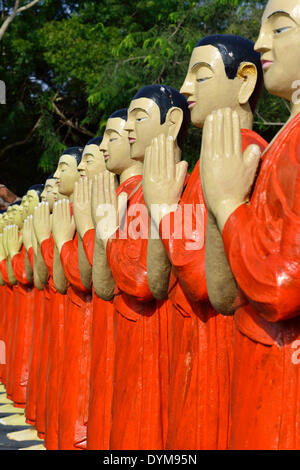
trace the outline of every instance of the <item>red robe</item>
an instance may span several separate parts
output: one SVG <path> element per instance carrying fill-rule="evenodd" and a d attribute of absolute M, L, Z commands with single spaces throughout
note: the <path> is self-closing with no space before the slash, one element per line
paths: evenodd
<path fill-rule="evenodd" d="M 29 364 L 29 375 L 26 396 L 26 406 L 25 410 L 26 422 L 34 426 L 36 422 L 36 405 L 38 393 L 38 385 L 37 381 L 38 377 L 38 367 L 40 355 L 40 345 L 44 311 L 44 292 L 34 287 L 34 309 L 33 330 Z M 31 247 L 28 251 L 28 256 L 33 270 L 33 250 Z"/>
<path fill-rule="evenodd" d="M 1 365 L 1 379 L 2 383 L 6 386 L 7 380 L 7 373 L 8 351 L 8 336 L 9 332 L 10 320 L 12 314 L 13 294 L 13 290 L 10 284 L 8 276 L 6 264 L 6 260 L 5 259 L 0 262 L 0 269 L 2 277 L 5 282 L 4 290 L 3 303 L 3 326 L 1 338 L 4 343 L 5 363 Z"/>
<path fill-rule="evenodd" d="M 167 317 L 163 302 L 155 301 L 149 288 L 147 277 L 147 239 L 121 239 L 118 231 L 116 239 L 110 239 L 107 245 L 107 256 L 117 288 L 114 299 L 115 313 L 115 360 L 112 414 L 112 426 L 110 444 L 110 449 L 163 449 L 165 441 L 167 410 L 166 404 L 167 396 L 168 374 Z M 143 197 L 141 185 L 129 201 L 128 210 L 132 210 L 135 204 L 141 204 L 144 209 L 145 215 L 144 220 L 148 223 L 148 216 Z M 135 215 L 127 215 L 128 228 L 133 226 Z M 136 186 L 142 177 L 136 176 Z M 119 191 L 123 189 L 121 184 Z"/>
<path fill-rule="evenodd" d="M 233 356 L 233 340 L 234 330 L 233 317 L 226 317 L 217 313 L 210 304 L 208 297 L 205 274 L 205 246 L 204 242 L 207 214 L 200 179 L 198 162 L 190 178 L 181 200 L 179 209 L 176 214 L 172 213 L 164 218 L 160 228 L 162 240 L 173 267 L 173 277 L 170 284 L 170 298 L 173 308 L 173 313 L 171 333 L 172 338 L 169 398 L 169 422 L 167 444 L 167 449 L 227 449 L 230 419 L 230 391 Z M 252 143 L 263 144 L 259 136 L 251 131 L 243 130 L 243 148 Z M 162 234 L 163 224 L 169 222 L 171 227 L 170 236 L 163 239 Z M 182 209 L 182 236 L 173 231 L 179 227 L 177 217 L 180 213 Z M 196 224 L 196 210 L 197 204 L 199 212 L 198 228 Z"/>
<path fill-rule="evenodd" d="M 14 406 L 21 407 L 25 407 L 26 401 L 26 389 L 28 381 L 29 371 L 29 361 L 32 336 L 32 329 L 34 314 L 34 291 L 33 287 L 29 282 L 26 276 L 25 267 L 25 248 L 23 244 L 20 252 L 13 257 L 11 263 L 14 274 L 18 282 L 17 289 L 18 294 L 17 307 L 15 311 L 15 320 L 11 321 L 13 330 L 11 338 L 13 348 L 12 353 L 11 383 L 12 387 L 12 399 L 14 402 Z"/>
<path fill-rule="evenodd" d="M 88 433 L 87 448 L 90 450 L 108 450 L 110 437 L 111 423 L 111 413 L 113 389 L 114 353 L 115 346 L 114 341 L 114 330 L 113 326 L 114 312 L 114 306 L 113 301 L 105 301 L 100 298 L 93 291 L 93 312 L 92 335 L 91 341 L 92 349 L 90 383 L 90 394 L 88 418 Z M 91 265 L 93 264 L 93 253 L 94 249 L 95 229 L 87 231 L 83 239 L 83 243 L 86 255 Z M 136 177 L 131 177 L 120 188 L 129 195 L 133 190 L 137 183 Z M 117 190 L 119 195 L 120 189 Z"/>
<path fill-rule="evenodd" d="M 300 449 L 300 433 L 298 424 L 300 419 L 300 371 L 299 367 L 300 311 L 300 244 L 299 240 L 300 226 L 300 114 L 298 114 L 277 137 L 263 155 L 263 162 L 250 204 L 240 206 L 229 218 L 223 230 L 224 245 L 232 270 L 240 289 L 240 302 L 235 315 L 236 332 L 235 355 L 233 378 L 231 449 Z"/>
<path fill-rule="evenodd" d="M 59 293 L 54 286 L 53 275 L 54 243 L 52 234 L 49 239 L 43 241 L 41 245 L 41 252 L 48 270 L 48 289 L 50 297 L 50 315 L 48 331 L 48 348 L 49 352 L 47 361 L 46 376 L 45 420 L 45 434 L 44 439 L 47 450 L 58 450 L 58 427 L 59 405 L 59 399 L 61 387 L 62 369 L 64 340 L 64 323 L 65 309 L 67 296 Z"/>
<path fill-rule="evenodd" d="M 92 314 L 92 307 L 91 296 L 84 287 L 81 281 L 78 260 L 78 236 L 76 232 L 74 240 L 68 242 L 63 245 L 60 256 L 65 274 L 70 284 L 67 295 L 68 295 L 65 319 L 64 353 L 59 415 L 59 449 L 64 450 L 86 448 L 87 435 L 86 416 L 87 405 L 89 398 L 90 350 L 90 345 Z"/>

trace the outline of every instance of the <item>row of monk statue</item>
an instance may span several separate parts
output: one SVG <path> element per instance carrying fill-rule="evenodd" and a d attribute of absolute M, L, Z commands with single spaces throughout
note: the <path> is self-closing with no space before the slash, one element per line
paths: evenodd
<path fill-rule="evenodd" d="M 169 86 L 155 84 L 143 87 L 133 98 L 128 107 L 115 112 L 109 117 L 103 137 L 95 137 L 82 148 L 70 146 L 60 156 L 55 173 L 44 184 L 30 187 L 20 203 L 13 204 L 1 215 L 0 256 L 0 339 L 5 346 L 6 358 L 0 369 L 2 383 L 15 407 L 25 408 L 26 421 L 34 426 L 49 449 L 300 449 L 300 102 L 297 86 L 300 82 L 300 0 L 269 0 L 262 17 L 261 28 L 256 44 L 240 36 L 216 35 L 202 38 L 193 50 L 185 79 L 180 92 Z M 290 118 L 270 144 L 252 130 L 253 117 L 264 83 L 267 91 L 290 102 Z M 198 162 L 190 175 L 182 150 L 190 124 L 203 129 Z"/>

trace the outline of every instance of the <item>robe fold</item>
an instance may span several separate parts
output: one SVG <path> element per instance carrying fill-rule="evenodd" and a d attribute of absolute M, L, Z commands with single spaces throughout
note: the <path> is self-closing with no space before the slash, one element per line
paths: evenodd
<path fill-rule="evenodd" d="M 88 420 L 88 435 L 87 446 L 88 450 L 108 450 L 110 437 L 111 425 L 111 415 L 113 388 L 114 356 L 114 306 L 113 301 L 105 301 L 98 297 L 93 290 L 93 315 L 91 344 L 92 348 L 90 383 L 90 394 Z M 93 265 L 93 258 L 95 235 L 95 229 L 87 231 L 83 239 L 83 244 L 85 252 L 90 264 Z M 137 184 L 136 176 L 128 179 L 125 183 L 121 185 L 121 191 L 126 192 L 129 196 Z M 116 193 L 120 193 L 119 187 Z"/>
<path fill-rule="evenodd" d="M 241 205 L 228 219 L 223 230 L 224 244 L 231 268 L 240 290 L 235 317 L 236 332 L 232 398 L 232 425 L 230 445 L 231 449 L 300 449 L 300 433 L 298 424 L 300 419 L 300 375 L 299 362 L 300 328 L 300 178 L 300 113 L 295 118 L 288 123 L 264 153 L 262 164 L 250 203 Z"/>
<path fill-rule="evenodd" d="M 26 403 L 25 412 L 26 422 L 35 427 L 36 419 L 36 411 L 38 395 L 38 367 L 40 355 L 40 345 L 42 328 L 44 313 L 44 292 L 34 288 L 34 314 L 32 336 L 32 341 L 29 362 L 29 375 L 28 384 L 26 392 Z"/>
<path fill-rule="evenodd" d="M 67 295 L 63 295 L 56 291 L 53 278 L 54 242 L 52 234 L 49 239 L 43 241 L 41 245 L 41 252 L 48 271 L 48 281 L 51 309 L 48 334 L 49 341 L 48 346 L 49 350 L 46 373 L 46 391 L 45 414 L 45 435 L 44 439 L 47 450 L 58 450 L 58 432 L 59 400 L 61 388 L 62 369 L 64 342 L 64 319 Z"/>
<path fill-rule="evenodd" d="M 228 447 L 230 419 L 230 397 L 233 355 L 234 325 L 232 316 L 226 317 L 217 313 L 210 304 L 207 291 L 205 272 L 205 235 L 207 212 L 201 185 L 198 162 L 186 186 L 178 210 L 164 217 L 160 226 L 160 233 L 163 244 L 173 267 L 169 295 L 173 310 L 171 332 L 172 336 L 169 397 L 169 422 L 167 442 L 167 449 L 180 449 L 223 450 Z M 252 131 L 242 130 L 243 148 L 253 143 L 264 146 L 262 139 Z M 164 236 L 164 229 L 170 225 L 170 235 Z"/>
<path fill-rule="evenodd" d="M 92 307 L 91 294 L 86 290 L 81 281 L 79 268 L 78 255 L 78 236 L 76 232 L 74 240 L 68 242 L 63 245 L 60 256 L 65 274 L 70 284 L 67 294 L 67 302 L 65 320 L 64 352 L 59 415 L 59 449 L 63 450 L 74 449 L 82 449 L 86 448 L 87 442 L 86 410 L 89 399 L 89 387 L 90 365 L 91 348 L 90 341 L 91 335 Z"/>
<path fill-rule="evenodd" d="M 12 327 L 13 329 L 11 337 L 13 349 L 12 350 L 11 363 L 12 365 L 10 378 L 12 389 L 12 399 L 14 402 L 14 406 L 21 407 L 25 407 L 26 401 L 26 391 L 29 373 L 29 363 L 32 338 L 32 329 L 34 314 L 34 288 L 28 280 L 26 276 L 25 265 L 25 248 L 23 244 L 20 252 L 13 257 L 11 261 L 13 271 L 18 283 L 16 288 L 17 290 L 17 307 L 15 312 Z"/>
<path fill-rule="evenodd" d="M 167 421 L 167 411 L 166 406 L 168 382 L 168 345 L 166 339 L 166 310 L 163 302 L 157 302 L 153 297 L 148 284 L 147 275 L 147 242 L 149 217 L 143 197 L 142 185 L 129 198 L 127 218 L 128 230 L 128 239 L 122 239 L 124 230 L 117 232 L 116 237 L 109 240 L 107 246 L 107 257 L 116 285 L 114 301 L 115 313 L 114 323 L 115 337 L 115 357 L 112 414 L 112 424 L 110 444 L 110 449 L 164 449 Z M 141 176 L 136 176 L 136 187 L 141 180 Z M 138 232 L 146 237 L 141 239 Z M 122 184 L 117 191 L 122 192 Z M 137 231 L 136 237 L 133 230 Z M 139 215 L 143 216 L 138 220 Z"/>
<path fill-rule="evenodd" d="M 9 329 L 11 322 L 13 298 L 13 290 L 11 285 L 9 281 L 6 264 L 6 258 L 0 262 L 0 268 L 2 277 L 5 283 L 4 289 L 3 304 L 1 305 L 5 306 L 3 313 L 2 334 L 1 338 L 4 343 L 3 347 L 4 349 L 3 353 L 4 357 L 4 363 L 0 365 L 1 375 L 1 379 L 2 383 L 6 386 L 7 382 L 7 371 L 9 351 L 8 349 L 9 333 Z"/>

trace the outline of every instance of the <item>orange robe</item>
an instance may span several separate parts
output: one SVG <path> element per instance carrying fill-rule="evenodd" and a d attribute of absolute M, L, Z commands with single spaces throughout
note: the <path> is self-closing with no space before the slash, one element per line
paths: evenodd
<path fill-rule="evenodd" d="M 44 312 L 44 292 L 34 287 L 34 309 L 33 330 L 32 339 L 29 362 L 29 375 L 26 393 L 26 403 L 25 412 L 26 422 L 34 426 L 36 422 L 36 406 L 38 390 L 37 384 L 38 374 L 38 366 L 40 354 L 40 347 L 41 335 Z M 28 256 L 33 270 L 33 250 L 31 247 L 28 251 Z"/>
<path fill-rule="evenodd" d="M 86 448 L 87 435 L 86 416 L 87 405 L 89 398 L 90 350 L 90 345 L 92 314 L 92 307 L 91 296 L 84 287 L 81 281 L 78 260 L 78 236 L 76 232 L 74 240 L 68 242 L 63 245 L 60 256 L 65 274 L 70 284 L 67 294 L 68 295 L 65 319 L 64 353 L 59 415 L 59 449 L 64 450 Z"/>
<path fill-rule="evenodd" d="M 48 270 L 48 282 L 51 308 L 50 309 L 50 314 L 48 334 L 48 347 L 49 351 L 47 363 L 46 376 L 46 390 L 45 413 L 45 435 L 44 439 L 47 450 L 58 450 L 58 432 L 59 400 L 61 388 L 62 371 L 64 340 L 64 320 L 67 296 L 59 293 L 54 286 L 53 275 L 54 243 L 53 236 L 48 239 L 43 241 L 41 245 L 41 252 Z"/>
<path fill-rule="evenodd" d="M 169 411 L 167 449 L 227 449 L 228 439 L 230 420 L 230 392 L 233 356 L 233 346 L 234 328 L 233 317 L 226 317 L 217 313 L 210 304 L 208 297 L 205 274 L 205 244 L 204 244 L 207 213 L 201 185 L 198 162 L 189 180 L 182 197 L 178 211 L 164 217 L 160 227 L 161 237 L 166 251 L 173 266 L 172 277 L 169 294 L 173 309 L 171 334 L 172 340 L 172 353 L 170 370 Z M 262 144 L 262 140 L 253 131 L 243 130 L 243 148 L 252 143 Z M 163 239 L 163 223 L 170 224 L 170 235 Z M 177 234 L 179 221 L 178 216 L 182 222 L 182 233 Z M 198 206 L 198 226 L 197 223 L 197 204 Z"/>
<path fill-rule="evenodd" d="M 118 230 L 116 239 L 109 239 L 107 246 L 107 256 L 116 284 L 116 290 L 114 299 L 115 313 L 114 325 L 115 333 L 115 357 L 111 439 L 110 440 L 110 449 L 163 449 L 165 441 L 167 410 L 166 403 L 167 397 L 168 373 L 167 317 L 163 302 L 156 302 L 149 288 L 147 277 L 147 239 L 121 238 L 121 234 Z M 148 223 L 148 216 L 143 197 L 141 185 L 129 200 L 128 211 L 133 210 L 135 204 L 141 204 L 145 214 L 144 221 Z M 128 227 L 134 228 L 135 214 L 127 215 Z M 136 176 L 136 186 L 140 181 L 142 176 Z M 119 192 L 123 191 L 123 185 L 119 185 Z"/>
<path fill-rule="evenodd" d="M 235 313 L 236 334 L 233 379 L 231 449 L 300 449 L 300 432 L 298 423 L 300 419 L 300 373 L 299 362 L 300 328 L 300 137 L 300 114 L 298 114 L 277 137 L 263 155 L 263 162 L 250 203 L 241 205 L 229 218 L 223 230 L 224 244 L 231 268 L 240 289 L 239 305 Z"/>
<path fill-rule="evenodd" d="M 100 298 L 93 291 L 93 315 L 91 344 L 92 348 L 90 383 L 90 394 L 88 418 L 88 435 L 87 446 L 88 450 L 108 450 L 110 437 L 111 423 L 111 413 L 113 389 L 114 353 L 115 346 L 114 341 L 114 306 L 113 301 L 105 301 Z M 87 231 L 83 239 L 83 243 L 86 255 L 91 265 L 93 264 L 93 253 L 94 249 L 95 229 Z M 135 177 L 129 179 L 120 187 L 129 195 L 137 184 Z"/>
<path fill-rule="evenodd" d="M 3 280 L 5 281 L 3 301 L 3 318 L 1 339 L 4 343 L 5 363 L 1 365 L 1 379 L 2 383 L 6 386 L 7 382 L 7 373 L 8 351 L 8 343 L 9 333 L 10 319 L 12 314 L 13 294 L 13 290 L 10 284 L 8 276 L 6 264 L 6 260 L 5 259 L 0 262 L 0 268 Z"/>
<path fill-rule="evenodd" d="M 14 402 L 14 406 L 21 407 L 25 407 L 26 401 L 26 389 L 28 381 L 29 369 L 29 360 L 32 337 L 32 329 L 34 313 L 34 291 L 33 287 L 29 282 L 26 276 L 25 267 L 25 247 L 22 246 L 21 251 L 12 258 L 12 267 L 15 276 L 18 282 L 17 288 L 17 308 L 15 312 L 15 318 L 12 325 L 13 330 L 11 338 L 13 348 L 12 352 L 11 373 L 12 399 Z"/>

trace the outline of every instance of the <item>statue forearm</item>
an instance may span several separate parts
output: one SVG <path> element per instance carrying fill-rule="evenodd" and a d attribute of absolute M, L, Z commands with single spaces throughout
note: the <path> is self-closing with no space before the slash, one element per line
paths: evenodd
<path fill-rule="evenodd" d="M 115 282 L 113 277 L 107 260 L 105 247 L 103 242 L 96 238 L 94 247 L 93 270 L 92 269 L 93 277 L 93 283 L 95 291 L 98 296 L 104 300 L 111 300 L 114 294 Z"/>
<path fill-rule="evenodd" d="M 213 215 L 209 213 L 208 215 L 206 231 L 205 260 L 206 279 L 209 298 L 212 305 L 218 312 L 224 315 L 232 315 L 234 312 L 234 303 L 238 292 L 236 283 L 232 273 L 225 253 L 222 236 L 218 228 L 217 223 Z"/>
<path fill-rule="evenodd" d="M 33 272 L 29 259 L 27 251 L 25 253 L 25 271 L 26 277 L 29 283 L 32 284 L 33 282 Z"/>
<path fill-rule="evenodd" d="M 7 270 L 9 281 L 11 285 L 16 285 L 17 283 L 16 277 L 15 277 L 11 262 L 11 259 L 9 255 L 6 261 L 7 265 Z"/>
<path fill-rule="evenodd" d="M 37 255 L 34 260 L 34 272 L 37 271 L 37 277 L 43 286 L 43 287 L 47 284 L 48 278 L 48 270 L 45 262 L 41 252 L 41 248 L 38 242 L 37 247 Z"/>
<path fill-rule="evenodd" d="M 67 292 L 68 284 L 60 258 L 60 254 L 55 244 L 54 250 L 53 271 L 53 276 L 54 284 L 56 288 L 59 293 L 64 294 Z"/>
<path fill-rule="evenodd" d="M 81 281 L 83 285 L 87 290 L 91 290 L 92 276 L 92 268 L 89 262 L 85 253 L 82 240 L 80 236 L 78 236 L 78 256 L 80 275 Z"/>
<path fill-rule="evenodd" d="M 152 293 L 155 298 L 159 300 L 167 299 L 168 295 L 168 291 L 171 268 L 171 264 L 167 255 L 164 249 L 161 239 L 149 239 L 147 249 L 147 274 L 149 286 Z"/>

